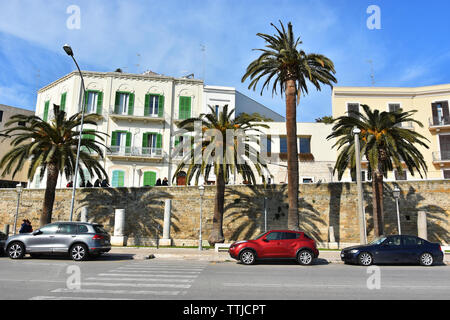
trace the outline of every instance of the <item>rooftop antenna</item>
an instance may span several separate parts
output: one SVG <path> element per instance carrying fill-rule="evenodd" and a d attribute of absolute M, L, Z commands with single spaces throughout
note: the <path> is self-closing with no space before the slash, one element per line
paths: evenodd
<path fill-rule="evenodd" d="M 373 65 L 373 61 L 369 59 L 369 60 L 366 61 L 370 64 L 371 68 L 371 75 L 370 73 L 371 81 L 371 85 L 373 86 L 375 85 L 374 74 Z"/>
<path fill-rule="evenodd" d="M 205 72 L 206 56 L 206 46 L 202 44 L 200 44 L 201 49 L 203 58 L 203 63 L 202 78 L 205 83 Z"/>

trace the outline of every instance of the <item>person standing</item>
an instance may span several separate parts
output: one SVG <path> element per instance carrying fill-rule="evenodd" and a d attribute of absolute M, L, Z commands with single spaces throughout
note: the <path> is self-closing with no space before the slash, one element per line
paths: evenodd
<path fill-rule="evenodd" d="M 163 186 L 168 186 L 168 180 L 166 176 L 163 180 L 162 185 Z"/>

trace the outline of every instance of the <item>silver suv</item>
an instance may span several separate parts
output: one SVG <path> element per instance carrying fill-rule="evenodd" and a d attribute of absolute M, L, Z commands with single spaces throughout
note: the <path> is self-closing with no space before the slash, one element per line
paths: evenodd
<path fill-rule="evenodd" d="M 4 246 L 6 254 L 12 259 L 22 259 L 26 253 L 30 253 L 31 257 L 35 257 L 41 254 L 69 254 L 73 260 L 78 261 L 86 260 L 90 256 L 95 257 L 105 252 L 109 252 L 111 248 L 110 241 L 110 237 L 101 224 L 96 224 L 80 222 L 57 222 L 47 225 L 31 233 L 15 235 L 8 238 Z"/>

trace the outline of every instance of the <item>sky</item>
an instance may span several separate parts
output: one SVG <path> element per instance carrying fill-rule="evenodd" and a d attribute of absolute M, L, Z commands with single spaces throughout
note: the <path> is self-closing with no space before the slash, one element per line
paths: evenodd
<path fill-rule="evenodd" d="M 259 54 L 252 49 L 265 47 L 264 41 L 256 33 L 274 34 L 275 30 L 269 23 L 292 22 L 295 34 L 303 41 L 301 48 L 308 53 L 320 53 L 331 59 L 335 64 L 338 86 L 372 86 L 371 73 L 374 77 L 375 86 L 418 86 L 450 83 L 450 44 L 448 40 L 450 0 L 419 1 L 413 0 L 191 0 L 85 0 L 0 0 L 0 103 L 31 110 L 35 109 L 37 90 L 74 70 L 74 64 L 61 48 L 66 43 L 71 45 L 82 70 L 109 71 L 122 68 L 124 72 L 139 73 L 149 70 L 165 75 L 177 77 L 193 73 L 208 85 L 231 86 L 284 116 L 285 108 L 283 97 L 266 90 L 260 95 L 261 85 L 254 91 L 248 89 L 249 81 L 242 83 L 241 79 L 247 67 Z M 312 122 L 317 118 L 331 114 L 331 88 L 325 87 L 318 91 L 310 85 L 308 95 L 302 96 L 298 108 L 298 121 Z M 376 5 L 380 10 L 380 29 L 368 29 L 367 20 L 372 21 L 373 11 L 367 12 L 370 5 Z M 79 8 L 79 28 L 69 28 L 67 22 L 74 22 L 73 11 L 68 11 L 73 4 Z M 202 44 L 206 48 L 204 57 L 201 49 Z"/>

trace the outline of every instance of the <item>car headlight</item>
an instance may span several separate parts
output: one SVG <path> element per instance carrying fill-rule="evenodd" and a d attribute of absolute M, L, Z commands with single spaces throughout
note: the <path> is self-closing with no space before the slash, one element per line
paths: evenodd
<path fill-rule="evenodd" d="M 354 249 L 349 252 L 351 253 L 357 253 L 360 251 L 358 249 Z"/>

